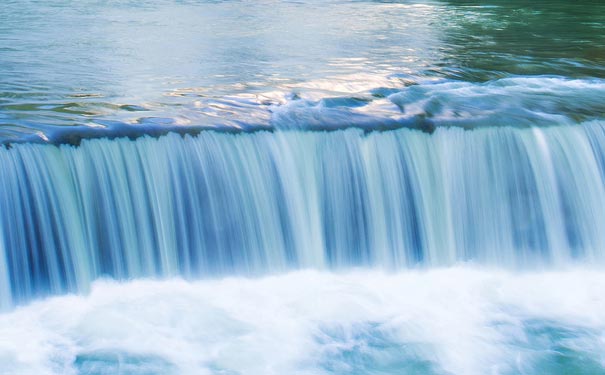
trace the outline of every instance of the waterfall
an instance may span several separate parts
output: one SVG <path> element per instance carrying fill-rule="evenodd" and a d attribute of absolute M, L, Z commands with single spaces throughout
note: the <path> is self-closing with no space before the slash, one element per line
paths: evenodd
<path fill-rule="evenodd" d="M 297 268 L 336 269 L 359 266 L 393 268 L 442 266 L 464 261 L 508 267 L 548 267 L 582 261 L 601 262 L 605 254 L 605 122 L 594 121 L 582 124 L 534 128 L 491 127 L 472 130 L 441 127 L 431 134 L 409 129 L 367 132 L 355 128 L 328 132 L 293 130 L 233 134 L 205 131 L 195 136 L 171 134 L 157 138 L 84 140 L 79 146 L 65 145 L 17 144 L 0 152 L 0 305 L 9 306 L 40 295 L 86 290 L 94 279 L 106 276 L 119 279 L 174 276 L 197 278 L 228 274 L 261 274 Z"/>

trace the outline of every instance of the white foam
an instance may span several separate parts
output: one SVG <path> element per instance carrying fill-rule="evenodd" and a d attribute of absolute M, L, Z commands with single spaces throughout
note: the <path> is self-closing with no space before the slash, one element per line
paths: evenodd
<path fill-rule="evenodd" d="M 304 374 L 353 373 L 361 358 L 367 366 L 399 366 L 397 357 L 429 363 L 443 373 L 466 374 L 495 374 L 528 371 L 537 355 L 549 349 L 530 337 L 529 321 L 573 331 L 566 344 L 602 364 L 604 359 L 597 349 L 602 344 L 605 325 L 605 272 L 582 269 L 519 274 L 462 267 L 444 269 L 389 274 L 377 271 L 356 271 L 344 274 L 304 271 L 255 279 L 231 278 L 211 281 L 187 282 L 182 280 L 117 282 L 109 281 L 96 282 L 89 296 L 62 296 L 36 302 L 0 316 L 0 374 L 37 374 L 107 373 L 117 364 L 139 375 L 143 366 L 160 373 L 195 374 Z"/>

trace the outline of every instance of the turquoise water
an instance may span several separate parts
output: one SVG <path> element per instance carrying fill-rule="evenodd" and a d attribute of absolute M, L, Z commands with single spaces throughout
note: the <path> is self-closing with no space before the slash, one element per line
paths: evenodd
<path fill-rule="evenodd" d="M 0 375 L 286 374 L 605 375 L 605 262 L 605 3 L 558 1 L 203 1 L 152 0 L 136 1 L 4 0 L 0 8 Z"/>
<path fill-rule="evenodd" d="M 0 138 L 3 142 L 28 141 L 76 142 L 82 137 L 162 133 L 169 129 L 187 132 L 202 128 L 253 129 L 281 126 L 280 118 L 274 119 L 273 112 L 293 102 L 313 106 L 328 98 L 344 98 L 326 105 L 339 113 L 327 116 L 341 125 L 375 126 L 385 122 L 390 126 L 406 126 L 410 123 L 399 119 L 401 111 L 382 98 L 412 85 L 451 80 L 478 83 L 516 76 L 555 76 L 590 80 L 605 78 L 605 5 L 596 1 L 536 1 L 529 4 L 523 1 L 205 1 L 59 1 L 3 0 L 0 10 Z M 568 93 L 565 88 L 541 91 L 542 98 L 567 114 L 561 97 Z M 597 108 L 589 102 L 582 112 L 583 100 L 576 97 L 571 115 L 596 115 L 605 112 L 601 100 Z M 532 101 L 515 103 L 515 112 L 532 108 Z M 532 89 L 530 84 L 521 84 L 520 90 Z M 361 117 L 355 105 L 364 104 Z M 448 100 L 438 102 L 447 107 Z"/>

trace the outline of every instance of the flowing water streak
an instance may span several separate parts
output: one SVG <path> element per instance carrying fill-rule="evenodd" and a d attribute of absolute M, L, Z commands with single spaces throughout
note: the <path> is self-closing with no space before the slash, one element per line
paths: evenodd
<path fill-rule="evenodd" d="M 581 125 L 518 129 L 507 127 L 467 130 L 441 127 L 432 134 L 407 129 L 366 133 L 357 129 L 330 132 L 284 131 L 231 134 L 204 131 L 196 137 L 174 135 L 152 138 L 84 141 L 79 147 L 24 144 L 0 150 L 0 276 L 1 303 L 6 307 L 42 294 L 87 290 L 93 280 L 105 274 L 120 279 L 150 276 L 181 276 L 193 278 L 225 274 L 260 274 L 296 268 L 344 268 L 363 265 L 393 268 L 448 265 L 461 261 L 516 267 L 562 265 L 574 260 L 603 261 L 605 236 L 601 226 L 605 221 L 605 123 L 596 121 Z"/>

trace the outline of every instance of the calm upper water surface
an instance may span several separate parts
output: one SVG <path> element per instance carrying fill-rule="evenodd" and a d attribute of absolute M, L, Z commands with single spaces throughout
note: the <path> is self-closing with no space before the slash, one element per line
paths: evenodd
<path fill-rule="evenodd" d="M 319 125 L 372 125 L 373 118 L 397 120 L 397 109 L 373 102 L 412 85 L 455 80 L 478 84 L 508 77 L 553 76 L 600 83 L 605 76 L 605 2 L 587 1 L 364 1 L 229 1 L 145 0 L 141 1 L 5 0 L 0 3 L 0 141 L 70 141 L 69 135 L 90 136 L 196 128 L 244 129 L 293 123 L 307 125 L 300 117 L 313 117 Z M 555 109 L 571 116 L 602 116 L 605 107 L 589 103 L 568 113 L 566 108 Z M 302 98 L 308 104 L 275 118 L 281 107 Z M 337 108 L 320 116 L 304 111 L 320 102 L 322 108 Z M 540 82 L 541 91 L 549 91 L 550 83 Z M 570 95 L 591 97 L 595 94 L 583 92 Z M 441 97 L 438 106 L 449 105 Z M 554 102 L 562 100 L 556 92 Z"/>

